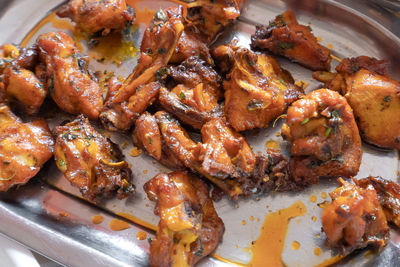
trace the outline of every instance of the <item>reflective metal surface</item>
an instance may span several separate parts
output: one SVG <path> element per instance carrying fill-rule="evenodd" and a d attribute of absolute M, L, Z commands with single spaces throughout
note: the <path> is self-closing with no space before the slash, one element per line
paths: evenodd
<path fill-rule="evenodd" d="M 102 203 L 97 207 L 77 198 L 80 193 L 61 177 L 52 161 L 40 174 L 40 178 L 53 186 L 41 182 L 37 179 L 20 188 L 7 193 L 0 194 L 0 231 L 8 236 L 61 263 L 72 266 L 147 266 L 148 242 L 136 240 L 137 231 L 146 231 L 150 237 L 152 232 L 133 224 L 130 229 L 119 232 L 109 230 L 108 223 L 120 212 L 128 213 L 151 225 L 156 225 L 158 219 L 153 213 L 153 203 L 147 200 L 142 189 L 143 184 L 161 170 L 167 170 L 146 155 L 134 158 L 129 156 L 130 145 L 123 150 L 131 166 L 138 192 L 135 196 L 123 201 L 113 200 Z M 231 30 L 223 35 L 219 42 L 225 42 L 236 37 L 241 45 L 248 47 L 250 35 L 254 32 L 254 24 L 266 23 L 277 14 L 288 8 L 295 10 L 300 22 L 306 24 L 310 23 L 315 35 L 321 37 L 324 45 L 332 45 L 334 55 L 340 58 L 352 56 L 367 55 L 391 60 L 391 75 L 400 80 L 400 39 L 392 31 L 392 20 L 388 18 L 389 14 L 372 9 L 362 1 L 294 0 L 283 1 L 269 0 L 249 0 L 245 4 L 240 20 Z M 287 266 L 314 266 L 335 255 L 331 250 L 324 248 L 324 237 L 316 237 L 321 228 L 320 216 L 322 211 L 316 204 L 325 200 L 321 193 L 330 191 L 336 187 L 334 179 L 309 188 L 300 194 L 275 194 L 233 202 L 225 198 L 215 204 L 217 211 L 224 221 L 227 228 L 223 239 L 215 254 L 234 262 L 247 263 L 251 257 L 248 249 L 252 240 L 257 239 L 265 215 L 272 211 L 287 207 L 301 199 L 307 207 L 307 214 L 290 223 L 282 257 Z M 58 0 L 27 0 L 14 2 L 2 9 L 7 9 L 0 19 L 0 43 L 10 42 L 19 43 L 35 23 L 39 22 L 47 13 L 62 2 Z M 362 167 L 357 177 L 365 177 L 369 175 L 380 175 L 388 179 L 397 180 L 399 167 L 398 151 L 381 151 L 365 145 Z M 347 266 L 355 263 L 365 266 L 400 266 L 400 237 L 397 232 L 393 232 L 391 242 L 381 254 L 365 257 L 364 251 L 339 265 Z M 264 152 L 265 142 L 272 139 L 277 141 L 284 150 L 288 146 L 275 133 L 280 130 L 280 123 L 276 128 L 246 133 L 248 140 L 256 152 Z M 303 80 L 309 83 L 308 91 L 317 88 L 320 84 L 311 79 L 311 71 L 280 58 L 280 63 L 291 72 L 296 80 Z M 209 257 L 201 262 L 199 266 L 222 266 L 227 264 Z M 116 134 L 111 137 L 113 141 L 119 144 L 130 142 L 130 137 Z M 155 8 L 168 5 L 165 1 L 146 0 L 142 2 Z M 96 214 L 101 214 L 105 219 L 103 223 L 98 225 L 92 224 L 91 217 Z M 66 115 L 59 113 L 50 122 L 52 128 L 64 119 Z M 130 62 L 124 70 L 120 70 L 120 74 L 127 75 L 134 66 Z M 300 242 L 301 248 L 295 251 L 290 246 L 293 240 Z M 316 246 L 324 249 L 321 256 L 314 255 L 313 250 Z M 52 25 L 47 25 L 38 33 L 52 30 Z M 317 197 L 317 202 L 310 202 L 310 195 Z M 314 223 L 311 219 L 312 215 L 318 218 Z"/>

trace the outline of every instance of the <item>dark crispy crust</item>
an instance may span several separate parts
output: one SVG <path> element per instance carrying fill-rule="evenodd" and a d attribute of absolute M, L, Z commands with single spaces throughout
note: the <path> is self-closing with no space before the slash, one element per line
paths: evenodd
<path fill-rule="evenodd" d="M 266 26 L 260 25 L 256 27 L 256 32 L 251 38 L 251 43 L 252 49 L 268 50 L 274 54 L 284 56 L 313 70 L 329 70 L 331 61 L 330 52 L 327 48 L 319 44 L 315 36 L 310 31 L 309 27 L 299 24 L 293 12 L 289 10 L 278 16 Z"/>

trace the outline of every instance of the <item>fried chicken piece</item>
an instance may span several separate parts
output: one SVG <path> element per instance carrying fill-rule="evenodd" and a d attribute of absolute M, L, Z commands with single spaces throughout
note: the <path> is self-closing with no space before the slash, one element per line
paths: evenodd
<path fill-rule="evenodd" d="M 3 81 L 4 85 L 3 92 L 3 99 L 9 103 L 16 104 L 18 110 L 29 115 L 35 115 L 39 110 L 47 94 L 47 90 L 44 88 L 43 81 L 35 73 L 38 67 L 38 52 L 36 46 L 29 48 L 19 48 L 12 45 L 3 45 L 2 59 L 0 65 L 0 73 L 3 74 Z"/>
<path fill-rule="evenodd" d="M 187 16 L 186 16 L 188 32 L 192 33 L 199 39 L 209 45 L 217 38 L 218 34 L 222 32 L 224 28 L 234 23 L 236 19 L 240 16 L 240 7 L 242 3 L 242 0 L 216 0 L 212 1 L 206 0 L 201 0 L 187 1 L 181 0 L 183 1 L 177 1 L 187 8 Z"/>
<path fill-rule="evenodd" d="M 40 119 L 29 123 L 25 123 L 11 112 L 8 106 L 4 104 L 0 104 L 0 187 L 0 191 L 6 191 L 14 185 L 20 185 L 24 184 L 37 174 L 42 166 L 52 157 L 54 148 L 54 141 L 51 133 L 45 121 Z"/>
<path fill-rule="evenodd" d="M 167 111 L 178 117 L 183 122 L 191 126 L 196 129 L 200 129 L 204 123 L 212 118 L 221 116 L 221 109 L 218 102 L 222 95 L 220 88 L 221 79 L 217 72 L 213 70 L 211 66 L 204 61 L 196 57 L 190 57 L 178 66 L 171 66 L 169 69 L 169 75 L 177 85 L 170 92 L 166 89 L 160 90 L 159 104 Z"/>
<path fill-rule="evenodd" d="M 184 30 L 177 44 L 175 51 L 170 60 L 170 63 L 174 64 L 178 64 L 191 57 L 197 57 L 204 60 L 211 65 L 213 64 L 213 60 L 210 54 L 208 46 L 203 42 L 197 38 L 194 34 Z"/>
<path fill-rule="evenodd" d="M 132 136 L 134 144 L 145 149 L 151 156 L 160 161 L 162 154 L 162 143 L 160 131 L 157 121 L 154 116 L 147 112 L 145 112 L 136 120 L 134 132 Z"/>
<path fill-rule="evenodd" d="M 252 49 L 267 50 L 274 54 L 286 57 L 304 66 L 313 70 L 330 70 L 331 56 L 330 51 L 326 48 L 318 43 L 317 39 L 311 32 L 309 27 L 299 24 L 293 12 L 289 10 L 278 16 L 266 26 L 257 25 L 255 34 L 251 36 L 251 45 Z"/>
<path fill-rule="evenodd" d="M 46 68 L 46 73 L 48 78 L 47 87 L 53 99 L 60 108 L 69 113 L 76 114 L 83 114 L 95 121 L 98 117 L 103 104 L 102 92 L 100 87 L 86 72 L 84 68 L 85 63 L 78 53 L 74 41 L 70 36 L 63 32 L 50 32 L 39 36 L 37 43 L 40 50 L 40 55 L 42 62 L 45 62 Z"/>
<path fill-rule="evenodd" d="M 363 179 L 355 180 L 354 181 L 357 185 L 365 189 L 372 185 L 375 189 L 377 193 L 380 204 L 381 205 L 386 216 L 387 220 L 393 223 L 400 228 L 400 185 L 392 181 L 387 180 L 380 177 L 373 177 L 371 176 Z"/>
<path fill-rule="evenodd" d="M 185 172 L 173 172 L 171 173 L 160 173 L 144 185 L 144 189 L 149 199 L 156 202 L 155 214 L 160 216 L 156 237 L 150 244 L 150 266 L 164 267 L 175 266 L 193 266 L 201 259 L 213 252 L 219 243 L 224 232 L 224 223 L 215 211 L 212 201 L 208 195 L 208 190 L 206 184 L 196 177 L 190 176 Z"/>
<path fill-rule="evenodd" d="M 328 176 L 339 176 L 350 177 L 357 174 L 361 163 L 362 154 L 361 141 L 358 130 L 352 111 L 345 98 L 333 91 L 325 89 L 321 89 L 312 92 L 303 98 L 293 103 L 287 112 L 287 121 L 282 130 L 282 136 L 291 143 L 290 173 L 295 181 L 302 184 L 311 184 L 318 183 L 318 178 Z"/>
<path fill-rule="evenodd" d="M 7 67 L 4 73 L 4 79 L 5 91 L 9 102 L 16 102 L 20 110 L 29 115 L 33 115 L 37 114 L 43 102 L 47 95 L 47 91 L 45 89 L 41 81 L 37 78 L 35 74 L 29 70 L 17 67 Z"/>
<path fill-rule="evenodd" d="M 352 108 L 358 124 L 362 138 L 369 143 L 384 148 L 391 148 L 400 149 L 400 118 L 398 115 L 400 111 L 400 83 L 390 78 L 387 72 L 387 61 L 379 60 L 364 56 L 354 58 L 345 58 L 336 68 L 337 73 L 315 72 L 312 76 L 318 80 L 325 82 L 326 87 L 340 92 L 344 95 Z"/>
<path fill-rule="evenodd" d="M 102 122 L 105 127 L 110 130 L 120 130 L 127 131 L 139 116 L 129 116 L 129 113 L 137 113 L 137 110 L 130 110 L 125 106 L 131 106 L 131 97 L 137 94 L 138 88 L 148 88 L 149 84 L 153 82 L 166 71 L 166 66 L 174 52 L 178 41 L 183 31 L 184 27 L 182 21 L 182 9 L 180 6 L 157 11 L 152 21 L 145 31 L 141 46 L 141 55 L 138 64 L 132 74 L 126 80 L 122 86 L 108 99 L 100 116 Z M 150 105 L 158 95 L 158 91 L 151 90 L 152 93 L 147 97 L 148 101 L 146 107 Z M 136 96 L 134 99 L 140 97 Z"/>
<path fill-rule="evenodd" d="M 380 205 L 376 191 L 372 186 L 368 186 L 364 189 L 357 186 L 340 178 L 338 181 L 342 185 L 329 194 L 332 199 L 332 203 L 325 207 L 322 213 L 322 228 L 327 237 L 327 241 L 330 246 L 338 248 L 344 255 L 356 249 L 363 248 L 369 245 L 372 245 L 379 249 L 386 245 L 389 236 L 388 227 L 385 215 Z"/>
<path fill-rule="evenodd" d="M 288 105 L 297 99 L 301 94 L 300 89 L 293 85 L 291 76 L 286 74 L 272 57 L 264 55 L 257 55 L 247 49 L 239 47 L 234 44 L 219 46 L 212 53 L 222 72 L 227 73 L 227 78 L 224 82 L 223 86 L 225 90 L 225 114 L 228 121 L 236 131 L 242 131 L 251 129 L 268 127 L 269 123 L 275 119 L 285 111 Z"/>
<path fill-rule="evenodd" d="M 127 197 L 134 192 L 134 186 L 131 182 L 132 174 L 127 162 L 122 160 L 123 156 L 117 145 L 113 144 L 110 140 L 105 138 L 92 127 L 85 116 L 80 115 L 73 121 L 63 126 L 56 127 L 56 131 L 57 135 L 55 149 L 55 158 L 57 166 L 64 175 L 66 179 L 70 181 L 72 185 L 78 187 L 84 197 L 91 201 L 96 201 L 96 197 L 111 197 L 116 190 L 118 199 Z"/>
<path fill-rule="evenodd" d="M 86 33 L 93 34 L 102 30 L 102 35 L 107 35 L 112 29 L 122 29 L 129 25 L 134 23 L 135 15 L 133 8 L 127 5 L 126 0 L 70 0 L 67 4 L 63 5 L 56 13 L 59 17 L 65 18 L 65 17 L 69 18 L 76 23 L 76 26 Z"/>

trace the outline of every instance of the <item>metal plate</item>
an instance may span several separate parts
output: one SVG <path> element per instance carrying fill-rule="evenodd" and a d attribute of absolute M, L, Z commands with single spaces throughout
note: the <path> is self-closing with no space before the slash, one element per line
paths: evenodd
<path fill-rule="evenodd" d="M 96 207 L 75 197 L 80 195 L 59 173 L 53 161 L 38 175 L 53 186 L 34 181 L 16 191 L 0 194 L 0 231 L 5 234 L 62 263 L 73 266 L 93 265 L 102 266 L 147 265 L 148 242 L 136 240 L 136 233 L 145 229 L 133 224 L 129 230 L 114 232 L 109 230 L 108 223 L 119 212 L 131 214 L 146 224 L 156 225 L 158 219 L 153 213 L 154 204 L 147 200 L 142 188 L 143 184 L 157 173 L 167 169 L 143 154 L 139 157 L 130 157 L 129 152 L 132 147 L 128 145 L 123 151 L 131 165 L 138 194 L 126 200 L 109 200 Z M 237 37 L 241 45 L 248 47 L 250 35 L 254 32 L 254 24 L 266 23 L 277 14 L 288 8 L 294 10 L 302 24 L 311 24 L 315 35 L 321 37 L 324 45 L 332 44 L 334 55 L 340 58 L 352 56 L 367 55 L 391 60 L 390 70 L 394 78 L 399 79 L 400 66 L 394 63 L 400 62 L 400 39 L 383 26 L 387 23 L 381 13 L 377 19 L 380 23 L 366 15 L 369 9 L 362 5 L 364 14 L 336 1 L 314 0 L 299 1 L 249 0 L 245 4 L 241 17 L 234 27 L 224 34 L 218 42 L 223 43 Z M 298 194 L 271 194 L 260 198 L 240 199 L 236 204 L 225 198 L 215 204 L 218 213 L 222 218 L 226 227 L 224 238 L 215 253 L 217 257 L 244 264 L 250 260 L 249 248 L 252 241 L 257 239 L 265 215 L 272 211 L 288 207 L 299 199 L 307 206 L 307 214 L 290 222 L 282 258 L 287 266 L 313 266 L 323 262 L 333 256 L 331 250 L 324 248 L 323 237 L 316 237 L 321 228 L 321 209 L 317 207 L 317 203 L 324 201 L 321 192 L 331 192 L 337 185 L 334 180 L 327 180 Z M 63 1 L 26 0 L 12 2 L 6 9 L 0 20 L 0 43 L 10 42 L 19 43 L 36 22 L 40 21 L 47 13 Z M 369 175 L 379 175 L 392 180 L 398 180 L 399 160 L 397 151 L 381 151 L 369 146 L 364 146 L 363 162 L 358 177 L 365 177 Z M 353 259 L 359 265 L 400 266 L 400 237 L 393 231 L 391 243 L 381 254 L 365 257 L 361 253 Z M 275 133 L 280 130 L 281 123 L 274 128 L 246 133 L 249 142 L 253 147 L 255 152 L 264 152 L 266 141 L 273 139 L 279 143 L 284 151 L 288 147 Z M 290 71 L 296 80 L 303 80 L 310 83 L 308 90 L 316 89 L 320 84 L 310 79 L 312 72 L 284 59 L 278 58 L 282 66 Z M 148 0 L 140 2 L 141 6 L 155 9 L 172 5 L 167 1 Z M 127 75 L 133 68 L 136 60 L 126 61 L 122 68 L 116 69 L 121 75 Z M 131 143 L 130 136 L 112 134 L 112 140 L 120 145 L 126 142 Z M 70 116 L 59 112 L 49 123 L 53 127 Z M 90 218 L 95 214 L 102 214 L 106 220 L 101 225 L 93 225 Z M 224 263 L 209 257 L 199 264 L 205 266 L 224 265 Z M 55 29 L 54 25 L 49 24 L 43 26 L 35 35 Z M 91 67 L 96 70 L 111 67 L 92 62 Z M 301 244 L 301 248 L 295 251 L 291 249 L 291 243 L 295 240 Z M 314 247 L 321 247 L 323 252 L 320 256 L 313 255 Z M 139 43 L 143 27 L 138 30 L 137 43 Z M 317 202 L 310 202 L 310 196 L 317 196 Z M 318 218 L 314 223 L 311 219 L 312 215 Z M 67 217 L 60 216 L 64 212 L 68 213 Z M 353 263 L 343 262 L 345 266 Z M 359 1 L 352 1 L 356 6 Z"/>

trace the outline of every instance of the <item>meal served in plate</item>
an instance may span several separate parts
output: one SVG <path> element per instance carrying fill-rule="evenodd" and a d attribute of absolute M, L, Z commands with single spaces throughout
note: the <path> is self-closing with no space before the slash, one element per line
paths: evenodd
<path fill-rule="evenodd" d="M 363 158 L 362 140 L 381 148 L 400 149 L 400 84 L 388 75 L 386 61 L 363 56 L 343 59 L 336 68 L 336 73 L 330 72 L 332 57 L 330 51 L 319 43 L 309 27 L 299 24 L 293 11 L 286 11 L 266 25 L 257 26 L 251 38 L 251 49 L 240 46 L 236 40 L 217 46 L 214 40 L 239 18 L 242 0 L 177 1 L 175 6 L 158 10 L 144 32 L 137 64 L 125 80 L 114 77 L 102 83 L 103 77 L 88 67 L 88 58 L 80 53 L 73 38 L 63 31 L 42 33 L 30 49 L 7 44 L 0 49 L 0 175 L 0 191 L 6 191 L 15 185 L 26 184 L 54 154 L 55 163 L 66 179 L 81 192 L 82 196 L 93 202 L 102 198 L 125 198 L 135 192 L 131 169 L 118 146 L 102 135 L 93 125 L 132 136 L 132 142 L 162 164 L 176 171 L 169 173 L 161 172 L 145 183 L 144 188 L 148 198 L 156 203 L 154 213 L 160 217 L 156 236 L 150 244 L 150 266 L 192 266 L 215 250 L 224 235 L 225 226 L 214 207 L 211 190 L 222 192 L 235 201 L 272 192 L 289 192 L 300 191 L 326 178 L 338 178 L 340 186 L 330 194 L 332 202 L 324 205 L 322 224 L 328 245 L 345 255 L 371 244 L 382 250 L 389 238 L 389 222 L 399 227 L 400 184 L 377 177 L 355 180 Z M 132 26 L 135 22 L 135 10 L 122 0 L 71 0 L 56 12 L 58 16 L 71 19 L 79 30 L 93 36 L 105 36 Z M 280 132 L 290 148 L 290 157 L 285 157 L 279 150 L 255 153 L 246 139 L 244 131 L 269 127 L 283 116 L 287 119 Z M 273 55 L 283 56 L 315 71 L 312 77 L 324 83 L 323 87 L 308 93 L 296 85 L 291 74 L 280 65 Z M 44 117 L 43 106 L 44 101 L 78 117 L 71 121 L 64 122 L 51 132 L 44 119 L 30 120 L 31 116 Z"/>

